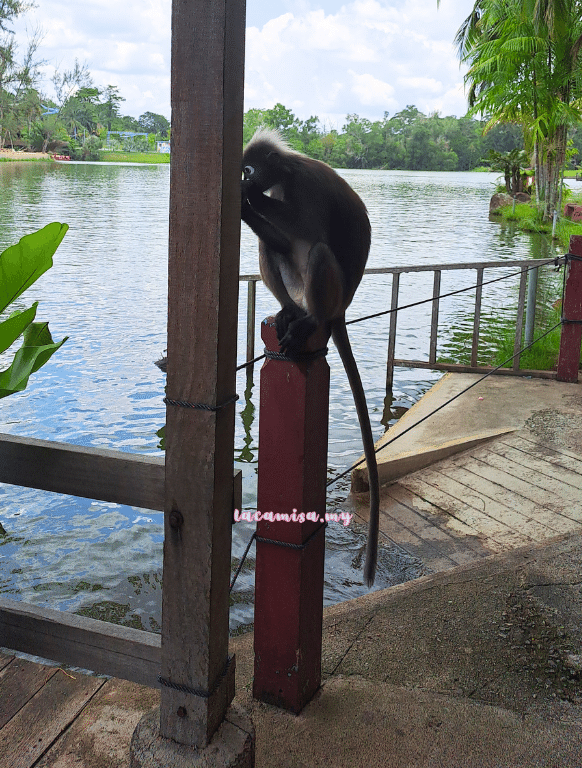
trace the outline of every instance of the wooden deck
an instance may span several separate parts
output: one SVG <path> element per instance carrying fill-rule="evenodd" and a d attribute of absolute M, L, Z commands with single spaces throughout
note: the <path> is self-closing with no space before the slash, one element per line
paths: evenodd
<path fill-rule="evenodd" d="M 437 463 L 431 467 L 417 471 L 382 489 L 380 530 L 383 536 L 422 561 L 428 572 L 446 570 L 482 557 L 524 545 L 543 541 L 562 534 L 582 530 L 582 456 L 554 445 L 542 443 L 526 431 L 520 431 Z"/>
<path fill-rule="evenodd" d="M 71 768 L 79 765 L 76 754 L 88 755 L 82 766 L 106 766 L 110 768 L 127 768 L 129 739 L 141 716 L 159 702 L 159 692 L 133 683 L 67 671 L 55 666 L 48 666 L 0 653 L 0 767 L 5 768 Z"/>

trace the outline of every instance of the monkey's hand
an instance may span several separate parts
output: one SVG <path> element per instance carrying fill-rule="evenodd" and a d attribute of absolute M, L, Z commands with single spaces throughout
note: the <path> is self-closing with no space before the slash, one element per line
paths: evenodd
<path fill-rule="evenodd" d="M 287 235 L 260 212 L 256 208 L 252 201 L 257 194 L 261 198 L 265 197 L 256 186 L 251 183 L 243 181 L 241 184 L 241 218 L 269 248 L 278 253 L 285 255 L 291 253 L 291 242 Z"/>
<path fill-rule="evenodd" d="M 241 195 L 242 203 L 248 202 L 254 207 L 260 207 L 262 202 L 264 195 L 259 186 L 249 179 L 243 179 L 241 182 Z"/>
<path fill-rule="evenodd" d="M 241 182 L 241 208 L 249 204 L 248 195 L 250 189 L 253 185 L 251 181 L 244 179 Z"/>

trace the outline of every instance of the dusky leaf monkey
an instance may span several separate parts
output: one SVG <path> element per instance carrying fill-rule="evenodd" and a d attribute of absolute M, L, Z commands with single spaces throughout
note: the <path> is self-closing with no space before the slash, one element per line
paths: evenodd
<path fill-rule="evenodd" d="M 377 557 L 379 518 L 379 482 L 374 444 L 365 395 L 346 329 L 345 313 L 362 278 L 370 247 L 371 229 L 365 205 L 353 189 L 328 165 L 291 149 L 276 131 L 259 128 L 243 152 L 241 190 L 242 200 L 241 217 L 259 238 L 259 262 L 262 280 L 282 305 L 276 317 L 276 329 L 281 351 L 292 358 L 297 358 L 307 340 L 320 324 L 325 326 L 335 343 L 347 374 L 358 415 L 369 476 L 370 510 L 364 577 L 370 587 L 374 581 Z"/>

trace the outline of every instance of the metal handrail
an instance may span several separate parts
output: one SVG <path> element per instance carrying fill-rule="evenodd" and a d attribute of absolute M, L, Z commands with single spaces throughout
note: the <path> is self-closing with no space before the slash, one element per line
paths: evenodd
<path fill-rule="evenodd" d="M 519 271 L 519 287 L 514 350 L 516 354 L 520 347 L 525 315 L 526 334 L 533 329 L 535 314 L 535 292 L 539 267 L 555 263 L 555 259 L 524 259 L 437 264 L 409 265 L 366 269 L 364 275 L 392 274 L 392 283 L 387 363 L 387 390 L 391 391 L 393 384 L 393 371 L 395 366 L 424 368 L 436 370 L 467 372 L 485 372 L 491 370 L 491 366 L 479 366 L 478 360 L 482 291 L 485 270 L 517 267 Z M 441 277 L 442 271 L 476 269 L 476 283 L 465 290 L 475 290 L 475 305 L 471 349 L 471 362 L 469 366 L 449 363 L 440 363 L 436 361 Z M 400 359 L 395 357 L 397 318 L 398 303 L 401 273 L 434 272 L 432 298 L 426 300 L 432 302 L 431 324 L 428 361 Z M 253 359 L 255 353 L 256 283 L 262 280 L 260 274 L 244 274 L 239 276 L 240 282 L 248 282 L 247 313 L 247 362 Z M 519 368 L 519 357 L 515 357 L 512 369 L 502 369 L 499 373 L 510 373 L 514 375 L 525 375 L 554 376 L 553 372 L 536 372 Z M 526 287 L 528 299 L 526 305 Z"/>

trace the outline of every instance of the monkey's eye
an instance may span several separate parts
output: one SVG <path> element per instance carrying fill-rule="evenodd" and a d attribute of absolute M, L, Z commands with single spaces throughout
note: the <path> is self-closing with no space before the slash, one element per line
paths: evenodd
<path fill-rule="evenodd" d="M 244 172 L 245 176 L 251 176 L 254 174 L 255 170 L 253 166 L 248 165 L 244 167 Z"/>

